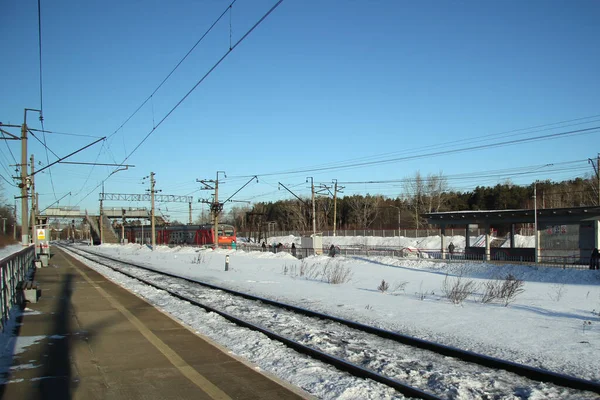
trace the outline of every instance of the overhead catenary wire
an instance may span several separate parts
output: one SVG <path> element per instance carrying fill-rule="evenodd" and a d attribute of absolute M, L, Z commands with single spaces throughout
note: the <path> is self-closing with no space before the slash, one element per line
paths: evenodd
<path fill-rule="evenodd" d="M 319 164 L 306 168 L 319 168 L 339 166 L 361 161 L 372 160 L 377 160 L 385 157 L 389 157 L 402 154 L 407 155 L 421 152 L 425 150 L 432 150 L 438 148 L 456 147 L 457 143 L 467 142 L 471 144 L 481 142 L 500 137 L 505 138 L 523 135 L 575 126 L 600 122 L 600 114 L 594 115 L 550 123 L 542 124 L 524 128 L 513 129 L 506 131 L 466 138 L 457 141 L 455 140 L 447 142 L 429 144 L 405 150 L 366 156 L 350 159 Z M 273 173 L 275 175 L 283 175 L 295 172 L 295 171 L 285 171 Z M 245 175 L 241 176 L 231 176 L 234 178 L 241 178 L 246 179 L 253 175 Z M 259 176 L 266 176 L 266 174 L 259 174 Z"/>
<path fill-rule="evenodd" d="M 549 164 L 535 165 L 496 170 L 471 172 L 449 175 L 442 175 L 442 179 L 450 181 L 467 181 L 476 179 L 478 181 L 477 185 L 470 185 L 467 187 L 450 187 L 450 191 L 473 190 L 474 186 L 478 186 L 485 182 L 497 182 L 502 179 L 509 179 L 523 176 L 540 174 L 539 168 Z M 348 193 L 358 193 L 368 187 L 383 190 L 387 189 L 396 191 L 405 185 L 413 183 L 417 180 L 414 176 L 387 180 L 353 181 L 338 181 L 338 184 L 351 185 L 362 185 L 365 187 L 354 189 L 347 187 Z M 563 174 L 567 173 L 571 175 L 573 171 L 579 171 L 583 172 L 588 170 L 587 159 L 577 160 L 553 163 L 551 168 L 547 168 L 542 172 L 557 174 Z M 276 191 L 260 193 L 247 198 L 253 200 L 271 195 L 278 192 Z M 509 183 L 514 186 L 524 186 L 521 184 Z M 262 177 L 261 182 L 265 183 L 265 179 Z M 301 186 L 304 182 L 294 185 Z M 578 173 L 577 177 L 582 176 Z"/>
<path fill-rule="evenodd" d="M 249 29 L 217 62 L 188 92 L 150 131 L 142 140 L 124 159 L 120 164 L 124 164 L 150 136 L 185 100 L 210 74 L 236 47 L 246 39 L 248 35 L 268 17 L 284 0 L 279 0 L 268 12 L 264 14 L 262 18 Z M 119 128 L 108 137 L 111 137 L 125 125 L 166 81 L 197 45 L 226 13 L 229 9 L 229 5 L 228 7 L 199 40 L 156 89 L 138 108 Z M 81 199 L 80 202 L 89 196 L 90 192 Z M 229 4 L 232 6 L 236 0 Z M 99 185 L 93 190 L 96 190 Z"/>
<path fill-rule="evenodd" d="M 83 134 L 70 133 L 53 131 L 48 130 L 44 130 L 43 132 L 51 134 L 60 135 L 72 136 L 77 137 L 98 138 L 102 137 L 102 136 Z M 42 132 L 42 130 L 38 129 L 31 128 L 27 127 L 29 131 L 38 132 Z"/>
<path fill-rule="evenodd" d="M 193 51 L 212 30 L 215 26 L 218 23 L 237 0 L 233 0 L 229 5 L 197 41 L 181 60 L 175 66 L 163 80 L 154 90 L 138 107 L 113 133 L 108 136 L 108 140 L 113 136 L 127 124 L 141 109 L 157 92 L 179 67 L 188 57 Z M 154 128 L 157 128 L 154 125 L 154 120 L 153 123 Z"/>
<path fill-rule="evenodd" d="M 162 123 L 174 112 L 205 79 L 220 65 L 222 61 L 226 59 L 228 55 L 232 53 L 249 35 L 257 27 L 284 1 L 280 0 L 268 11 L 225 53 L 185 95 L 171 109 L 159 122 L 155 127 L 153 127 L 137 146 L 129 153 L 121 163 L 125 163 L 141 146 Z"/>
<path fill-rule="evenodd" d="M 41 0 L 38 0 L 38 37 L 39 59 L 39 81 L 40 103 L 40 114 L 39 119 L 41 124 L 43 137 L 43 143 L 45 150 L 46 160 L 47 164 L 50 164 L 48 153 L 48 147 L 46 144 L 46 138 L 44 126 L 43 89 L 43 73 L 42 50 L 42 35 L 41 12 Z M 51 169 L 49 169 L 49 173 L 52 190 L 54 195 L 56 201 L 56 195 L 54 183 Z"/>
<path fill-rule="evenodd" d="M 43 141 L 38 138 L 33 132 L 32 130 L 28 129 L 28 130 L 32 136 L 33 137 L 43 146 L 46 151 L 46 156 L 47 154 L 47 152 L 50 151 L 56 158 L 60 158 L 57 154 L 48 147 L 45 140 Z M 47 161 L 48 165 L 50 163 L 47 156 Z"/>
<path fill-rule="evenodd" d="M 495 170 L 485 171 L 481 171 L 477 173 L 470 172 L 450 175 L 443 175 L 442 178 L 446 180 L 468 180 L 480 178 L 506 178 L 504 179 L 525 175 L 531 175 L 540 174 L 539 170 L 536 171 L 532 169 L 543 166 L 536 165 L 536 166 L 515 167 L 515 168 Z M 586 165 L 567 167 L 560 167 L 558 166 L 579 163 L 583 163 L 587 160 L 576 160 L 552 164 L 553 168 L 544 169 L 544 172 L 560 172 L 576 170 L 581 170 L 583 171 L 588 169 Z M 411 182 L 415 181 L 415 178 L 409 177 L 396 179 L 384 180 L 356 181 L 340 181 L 337 183 L 346 185 L 355 184 L 367 184 L 390 183 L 396 183 Z"/>
<path fill-rule="evenodd" d="M 297 169 L 293 171 L 276 172 L 270 173 L 254 174 L 258 177 L 284 175 L 294 175 L 314 172 L 331 171 L 350 169 L 361 167 L 399 162 L 419 159 L 449 154 L 453 154 L 470 151 L 491 148 L 500 147 L 522 143 L 539 141 L 545 139 L 557 139 L 568 136 L 572 136 L 592 133 L 595 131 L 600 131 L 600 126 L 595 127 L 537 136 L 529 138 L 525 138 L 499 142 L 483 145 L 471 146 L 434 152 L 430 152 L 416 155 L 400 157 L 382 160 L 354 163 L 328 167 L 319 167 L 303 169 Z"/>

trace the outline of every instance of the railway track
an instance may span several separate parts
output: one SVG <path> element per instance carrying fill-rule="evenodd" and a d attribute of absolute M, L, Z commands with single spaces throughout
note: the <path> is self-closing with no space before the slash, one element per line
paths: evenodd
<path fill-rule="evenodd" d="M 307 355 L 355 376 L 372 380 L 394 389 L 404 396 L 427 399 L 450 398 L 528 398 L 595 399 L 600 393 L 600 384 L 479 354 L 411 337 L 266 299 L 161 272 L 138 264 L 112 258 L 73 247 L 65 248 L 92 262 L 100 264 L 166 292 L 175 297 L 222 316 L 235 324 L 254 330 L 282 343 L 300 353 Z"/>

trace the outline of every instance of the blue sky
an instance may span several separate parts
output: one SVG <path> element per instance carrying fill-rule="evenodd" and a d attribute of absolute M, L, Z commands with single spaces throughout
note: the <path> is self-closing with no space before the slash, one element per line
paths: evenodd
<path fill-rule="evenodd" d="M 41 2 L 44 129 L 80 135 L 45 134 L 48 153 L 36 139 L 29 140 L 29 154 L 34 154 L 38 169 L 106 135 L 108 139 L 72 157 L 69 161 L 132 164 L 136 167 L 114 174 L 104 184 L 107 193 L 144 193 L 150 186 L 142 178 L 154 171 L 161 194 L 194 195 L 194 215 L 200 210 L 199 198 L 210 198 L 197 179 L 214 179 L 220 170 L 220 199 L 227 199 L 255 174 L 260 178 L 235 195 L 234 200 L 269 201 L 292 197 L 286 190 L 277 190 L 279 181 L 301 196 L 310 196 L 309 176 L 317 183 L 345 182 L 344 195 L 371 193 L 395 197 L 406 192 L 401 181 L 419 173 L 448 175 L 450 187 L 460 191 L 509 180 L 526 185 L 537 179 L 563 180 L 594 172 L 587 159 L 597 157 L 599 130 L 497 146 L 491 145 L 600 126 L 600 52 L 596 51 L 600 28 L 600 4 L 596 1 L 284 1 L 242 41 L 152 133 L 152 129 L 277 1 L 239 0 L 147 103 L 121 128 L 122 123 L 142 104 L 231 2 L 219 1 Z M 0 122 L 21 125 L 24 108 L 41 108 L 37 1 L 8 1 L 0 3 L 0 46 L 4 55 L 1 70 Z M 98 211 L 101 183 L 115 167 L 58 164 L 35 177 L 42 209 L 71 191 L 60 203 Z M 10 203 L 19 192 L 11 178 L 20 156 L 20 142 L 0 142 L 0 170 L 4 193 Z M 186 221 L 187 203 L 161 204 L 162 213 Z M 27 114 L 30 128 L 42 128 L 34 112 Z M 144 206 L 148 204 L 108 202 L 106 207 Z"/>

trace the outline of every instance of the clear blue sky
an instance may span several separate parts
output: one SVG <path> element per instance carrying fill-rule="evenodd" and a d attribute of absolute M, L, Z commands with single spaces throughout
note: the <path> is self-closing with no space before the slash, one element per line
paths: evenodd
<path fill-rule="evenodd" d="M 49 151 L 31 137 L 28 154 L 34 154 L 38 169 L 100 138 L 109 139 L 71 157 L 68 161 L 135 164 L 135 168 L 114 174 L 105 183 L 105 193 L 144 193 L 150 186 L 141 179 L 154 171 L 160 193 L 210 198 L 197 179 L 215 179 L 217 171 L 226 171 L 227 179 L 220 174 L 220 199 L 228 198 L 255 174 L 260 178 L 235 195 L 234 200 L 268 201 L 292 197 L 276 183 L 281 182 L 301 196 L 311 195 L 305 177 L 313 177 L 316 183 L 386 181 L 443 173 L 453 189 L 466 190 L 509 180 L 526 185 L 537 179 L 563 180 L 594 172 L 586 160 L 597 156 L 600 130 L 497 146 L 492 144 L 600 126 L 600 22 L 600 1 L 285 1 L 234 49 L 153 133 L 152 129 L 220 59 L 237 42 L 277 1 L 239 0 L 180 67 L 125 126 L 118 128 L 158 86 L 230 3 L 226 1 L 41 1 L 44 129 L 87 136 L 44 135 Z M 0 122 L 22 124 L 24 108 L 40 108 L 40 86 L 37 1 L 3 1 L 0 6 L 1 89 Z M 41 209 L 69 192 L 73 193 L 59 203 L 98 211 L 101 183 L 114 168 L 59 164 L 35 176 Z M 0 142 L 0 170 L 5 196 L 10 203 L 19 192 L 10 176 L 17 176 L 10 165 L 20 161 L 20 142 Z M 367 193 L 395 197 L 404 193 L 402 182 L 346 184 L 344 194 Z M 185 222 L 187 203 L 161 204 L 162 212 Z M 30 128 L 41 129 L 35 113 L 27 114 Z M 148 206 L 144 204 L 108 202 L 105 206 Z M 525 131 L 514 131 L 541 125 L 549 126 Z M 195 216 L 202 204 L 194 203 Z M 481 176 L 491 170 L 493 177 Z"/>

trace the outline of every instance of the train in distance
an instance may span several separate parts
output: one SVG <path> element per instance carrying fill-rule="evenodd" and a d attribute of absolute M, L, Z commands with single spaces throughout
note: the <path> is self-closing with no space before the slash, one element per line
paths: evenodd
<path fill-rule="evenodd" d="M 203 225 L 171 225 L 155 227 L 155 241 L 157 245 L 181 245 L 214 246 L 214 224 L 205 224 Z M 151 243 L 151 231 L 148 226 L 125 226 L 125 237 L 129 243 Z M 219 247 L 235 247 L 237 243 L 236 231 L 234 226 L 227 224 L 218 224 L 219 233 L 218 237 Z"/>

